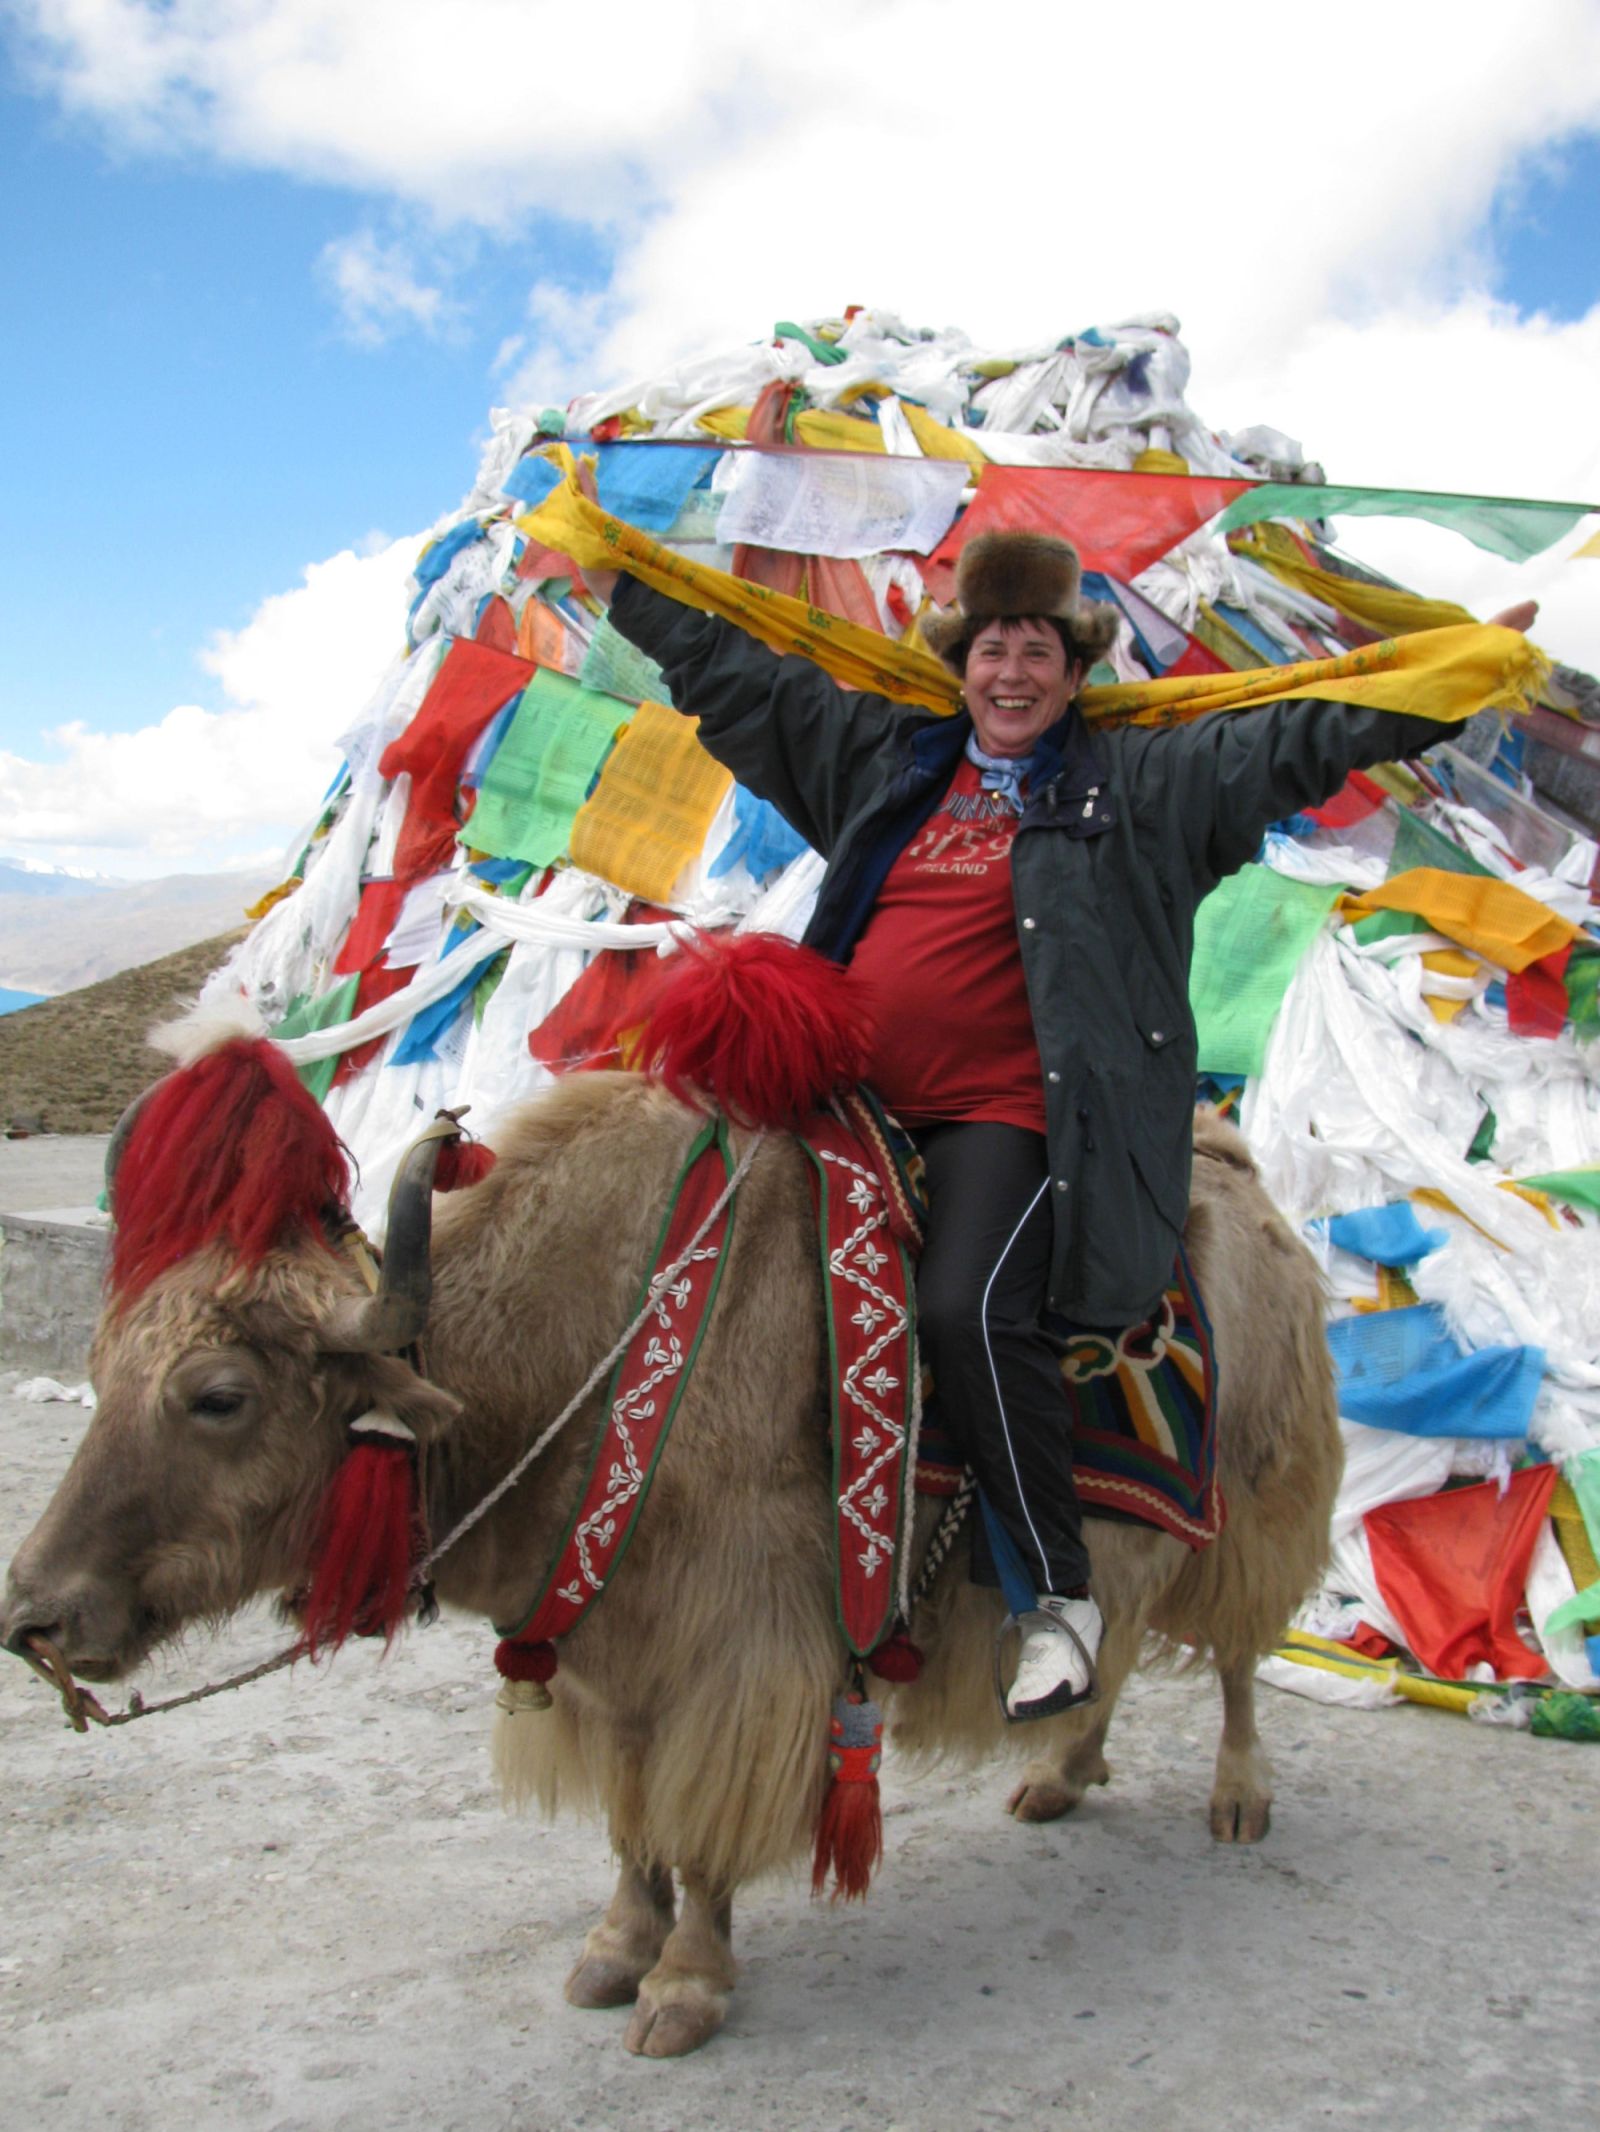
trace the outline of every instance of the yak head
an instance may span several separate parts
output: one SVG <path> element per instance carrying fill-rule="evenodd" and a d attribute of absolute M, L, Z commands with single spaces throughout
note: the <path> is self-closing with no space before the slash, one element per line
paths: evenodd
<path fill-rule="evenodd" d="M 303 1591 L 311 1577 L 331 1485 L 350 1454 L 350 1423 L 374 1414 L 423 1445 L 447 1426 L 458 1405 L 391 1352 L 419 1336 L 428 1303 L 428 1223 L 438 1138 L 411 1153 L 396 1184 L 384 1284 L 369 1294 L 341 1240 L 349 1231 L 347 1162 L 329 1122 L 272 1045 L 233 1037 L 159 1082 L 113 1142 L 111 1196 L 115 1225 L 106 1300 L 90 1359 L 99 1401 L 91 1424 L 51 1504 L 12 1562 L 0 1619 L 0 1642 L 15 1650 L 41 1635 L 87 1680 L 116 1679 L 191 1622 L 225 1616 L 261 1590 Z"/>

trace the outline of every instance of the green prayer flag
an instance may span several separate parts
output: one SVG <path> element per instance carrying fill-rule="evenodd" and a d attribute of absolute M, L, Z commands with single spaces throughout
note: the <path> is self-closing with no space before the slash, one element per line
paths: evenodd
<path fill-rule="evenodd" d="M 283 1019 L 271 1032 L 276 1040 L 286 1040 L 324 1030 L 350 1020 L 353 1016 L 360 975 L 356 973 L 343 979 L 328 992 L 314 999 L 304 993 L 292 1000 Z M 301 1082 L 320 1104 L 325 1102 L 340 1061 L 338 1054 L 296 1068 Z"/>
<path fill-rule="evenodd" d="M 1397 808 L 1396 832 L 1386 879 L 1420 867 L 1431 868 L 1468 875 L 1487 875 L 1489 870 L 1474 859 L 1450 838 L 1404 807 Z"/>
<path fill-rule="evenodd" d="M 1520 1178 L 1519 1182 L 1563 1201 L 1600 1213 L 1600 1165 L 1587 1165 Z"/>
<path fill-rule="evenodd" d="M 608 617 L 601 617 L 577 677 L 583 687 L 635 704 L 644 701 L 671 703 L 663 672 L 652 659 L 632 645 L 610 622 Z"/>
<path fill-rule="evenodd" d="M 1564 979 L 1568 998 L 1569 1016 L 1579 1037 L 1589 1039 L 1600 1033 L 1600 952 L 1587 951 L 1575 945 Z"/>
<path fill-rule="evenodd" d="M 625 710 L 614 698 L 594 692 L 551 670 L 541 668 L 527 687 L 500 744 L 486 768 L 476 805 L 461 840 L 496 857 L 518 859 L 540 867 L 551 864 L 564 853 L 573 820 L 625 720 Z"/>
<path fill-rule="evenodd" d="M 1253 863 L 1222 882 L 1198 907 L 1189 994 L 1199 1037 L 1200 1072 L 1255 1075 L 1261 1071 L 1271 1027 L 1300 960 L 1327 919 L 1340 891 L 1298 882 Z"/>
<path fill-rule="evenodd" d="M 1390 937 L 1415 934 L 1432 930 L 1428 920 L 1418 913 L 1378 910 L 1357 921 L 1350 929 L 1352 937 L 1362 946 Z"/>
<path fill-rule="evenodd" d="M 1330 516 L 1398 516 L 1422 519 L 1463 535 L 1477 546 L 1512 562 L 1522 562 L 1543 552 L 1572 529 L 1595 505 L 1424 491 L 1293 484 L 1263 484 L 1234 499 L 1215 521 L 1223 533 L 1273 518 L 1309 520 Z"/>
<path fill-rule="evenodd" d="M 1582 1453 L 1565 1465 L 1564 1472 L 1577 1498 L 1591 1547 L 1600 1556 L 1600 1450 L 1592 1449 Z M 1600 1581 L 1577 1593 L 1554 1610 L 1543 1625 L 1547 1632 L 1579 1625 L 1600 1616 Z"/>

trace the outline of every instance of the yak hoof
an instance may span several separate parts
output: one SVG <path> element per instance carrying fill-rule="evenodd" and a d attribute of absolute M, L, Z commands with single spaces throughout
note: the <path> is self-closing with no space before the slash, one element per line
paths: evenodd
<path fill-rule="evenodd" d="M 723 2025 L 727 2008 L 727 1994 L 712 1991 L 691 1979 L 684 1979 L 654 1987 L 648 1981 L 642 1986 L 624 2038 L 625 2048 L 633 2054 L 653 2058 L 684 2056 L 705 2044 Z"/>
<path fill-rule="evenodd" d="M 1210 1834 L 1216 1842 L 1231 1844 L 1251 1844 L 1261 1841 L 1270 1829 L 1271 1796 L 1249 1790 L 1238 1794 L 1214 1795 L 1210 1805 L 1209 1818 Z"/>
<path fill-rule="evenodd" d="M 1087 1762 L 1062 1768 L 1041 1758 L 1029 1763 L 1006 1801 L 1006 1810 L 1017 1820 L 1034 1824 L 1058 1819 L 1078 1807 L 1090 1786 L 1107 1784 L 1112 1774 L 1102 1755 L 1096 1754 Z"/>
<path fill-rule="evenodd" d="M 575 2008 L 606 2009 L 632 2004 L 638 1995 L 642 1975 L 639 1969 L 604 1955 L 585 1953 L 566 1979 L 565 1997 Z"/>

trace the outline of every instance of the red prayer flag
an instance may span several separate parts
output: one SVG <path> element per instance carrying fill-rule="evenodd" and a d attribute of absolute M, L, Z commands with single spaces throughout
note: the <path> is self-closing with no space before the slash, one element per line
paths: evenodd
<path fill-rule="evenodd" d="M 978 533 L 996 530 L 1030 530 L 1059 534 L 1074 543 L 1083 568 L 1130 580 L 1255 484 L 1247 479 L 996 465 L 985 470 L 974 500 L 921 569 L 932 597 L 947 606 L 954 595 L 954 564 L 963 545 Z"/>
<path fill-rule="evenodd" d="M 1380 1595 L 1403 1629 L 1409 1648 L 1430 1673 L 1459 1680 L 1475 1662 L 1489 1661 L 1501 1679 L 1538 1679 L 1548 1672 L 1544 1657 L 1523 1644 L 1514 1624 L 1524 1596 L 1531 1557 L 1560 1474 L 1549 1464 L 1513 1472 L 1504 1495 L 1493 1481 L 1381 1506 L 1367 1513 L 1364 1520 Z"/>
<path fill-rule="evenodd" d="M 1570 1013 L 1564 974 L 1572 952 L 1571 941 L 1517 973 L 1508 974 L 1505 987 L 1509 1027 L 1515 1036 L 1554 1038 L 1560 1035 Z"/>
<path fill-rule="evenodd" d="M 1359 770 L 1351 773 L 1345 784 L 1322 805 L 1304 810 L 1308 817 L 1323 827 L 1336 829 L 1348 827 L 1378 811 L 1387 797 L 1383 789 Z"/>
<path fill-rule="evenodd" d="M 397 920 L 406 892 L 405 884 L 394 879 L 382 878 L 369 881 L 362 887 L 357 910 L 344 943 L 332 967 L 334 975 L 348 975 L 365 970 L 377 960 Z"/>
<path fill-rule="evenodd" d="M 536 670 L 532 663 L 470 640 L 454 641 L 408 729 L 384 751 L 378 768 L 387 779 L 409 771 L 413 784 L 393 866 L 396 880 L 406 885 L 451 864 L 457 831 L 456 792 L 462 766 L 470 748 L 490 719 L 530 682 Z"/>

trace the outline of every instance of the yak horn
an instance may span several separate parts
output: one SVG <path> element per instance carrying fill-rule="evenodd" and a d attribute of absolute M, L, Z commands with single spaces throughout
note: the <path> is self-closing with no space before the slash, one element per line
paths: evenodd
<path fill-rule="evenodd" d="M 341 1299 L 326 1316 L 319 1334 L 322 1347 L 332 1353 L 393 1353 L 416 1342 L 425 1330 L 431 1297 L 431 1209 L 434 1173 L 442 1147 L 460 1138 L 459 1119 L 465 1109 L 441 1110 L 427 1129 L 404 1152 L 390 1191 L 387 1232 L 379 1288 L 373 1296 Z"/>
<path fill-rule="evenodd" d="M 127 1105 L 114 1126 L 107 1148 L 104 1163 L 105 1202 L 115 1217 L 116 1178 L 127 1143 L 140 1112 L 156 1088 L 161 1086 L 166 1076 L 160 1076 Z"/>

